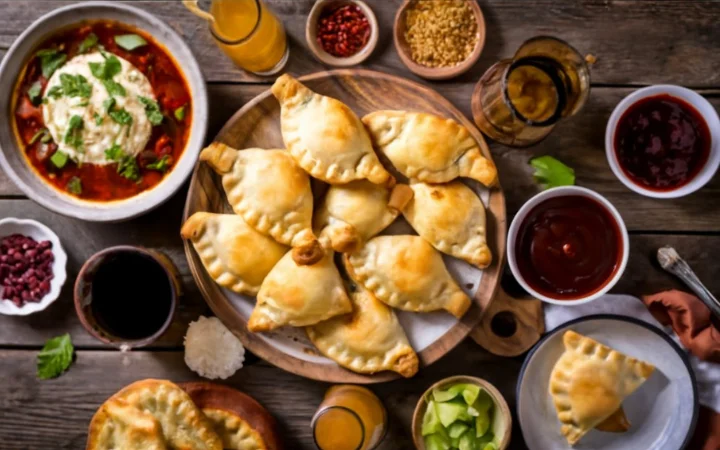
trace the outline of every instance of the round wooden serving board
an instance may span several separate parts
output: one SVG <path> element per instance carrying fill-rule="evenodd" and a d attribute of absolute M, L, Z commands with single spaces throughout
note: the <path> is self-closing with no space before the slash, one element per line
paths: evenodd
<path fill-rule="evenodd" d="M 487 158 L 492 158 L 482 136 L 472 123 L 448 101 L 435 91 L 402 78 L 373 71 L 352 69 L 322 72 L 299 78 L 312 90 L 341 100 L 361 117 L 369 112 L 382 109 L 390 109 L 427 112 L 454 119 L 466 126 L 479 143 Z M 246 320 L 222 289 L 209 277 L 191 244 L 185 240 L 185 250 L 194 279 L 212 310 L 251 352 L 284 370 L 316 380 L 339 383 L 372 383 L 397 379 L 399 375 L 389 372 L 367 375 L 358 374 L 317 358 L 318 352 L 309 344 L 301 352 L 314 356 L 306 358 L 284 350 L 283 345 L 273 345 L 272 336 L 250 333 L 246 327 Z M 488 244 L 493 252 L 494 260 L 491 266 L 482 272 L 475 294 L 475 303 L 463 318 L 419 352 L 421 367 L 435 362 L 466 337 L 481 318 L 481 312 L 491 301 L 496 292 L 504 259 L 506 236 L 506 219 L 505 200 L 500 187 L 483 192 L 487 209 Z M 284 148 L 280 128 L 280 106 L 269 90 L 250 101 L 231 118 L 219 133 L 216 140 L 238 149 L 255 147 L 264 148 Z M 206 164 L 198 163 L 194 171 L 186 203 L 183 220 L 196 212 L 232 213 L 221 184 L 221 180 Z M 475 286 L 466 279 L 462 286 L 470 290 Z M 322 184 L 313 179 L 315 193 Z M 302 345 L 303 338 L 291 338 Z"/>

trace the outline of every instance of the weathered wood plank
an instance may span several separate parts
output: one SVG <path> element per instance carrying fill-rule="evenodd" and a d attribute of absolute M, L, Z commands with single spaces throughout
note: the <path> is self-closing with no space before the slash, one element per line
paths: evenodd
<path fill-rule="evenodd" d="M 650 1 L 600 0 L 581 0 L 570 2 L 562 0 L 480 0 L 487 24 L 486 46 L 479 62 L 462 80 L 476 80 L 489 65 L 501 58 L 510 57 L 524 40 L 537 35 L 556 35 L 575 45 L 581 52 L 592 53 L 599 59 L 593 70 L 593 82 L 605 84 L 644 84 L 666 82 L 699 87 L 720 86 L 720 63 L 716 57 L 717 44 L 712 32 L 720 17 L 720 3 L 715 1 L 657 0 Z M 236 68 L 214 44 L 205 24 L 176 2 L 138 1 L 133 4 L 146 9 L 166 21 L 189 42 L 209 81 L 252 82 L 260 79 Z M 291 60 L 287 69 L 292 73 L 301 74 L 322 70 L 323 66 L 312 57 L 305 42 L 305 22 L 314 0 L 268 0 L 267 2 L 286 25 L 291 44 Z M 7 48 L 28 25 L 43 14 L 71 2 L 49 1 L 4 1 L 0 2 L 0 48 Z M 380 44 L 367 64 L 370 68 L 410 75 L 398 58 L 391 37 L 393 18 L 401 0 L 370 0 L 381 26 Z"/>
<path fill-rule="evenodd" d="M 54 380 L 38 382 L 35 378 L 35 351 L 0 351 L 0 377 L 4 384 L 0 398 L 0 441 L 4 450 L 37 449 L 84 449 L 88 424 L 95 411 L 105 399 L 124 386 L 139 379 L 158 378 L 179 382 L 197 380 L 197 376 L 186 368 L 182 352 L 132 352 L 124 355 L 118 352 L 79 351 L 76 361 L 67 373 Z M 380 450 L 413 450 L 410 427 L 414 407 L 422 392 L 434 382 L 447 376 L 460 373 L 486 378 L 497 386 L 513 408 L 515 403 L 515 385 L 522 359 L 503 359 L 503 365 L 498 365 L 498 358 L 490 355 L 470 341 L 466 341 L 443 359 L 441 363 L 423 370 L 410 381 L 402 380 L 370 387 L 379 395 L 389 412 L 390 430 Z M 321 401 L 327 385 L 298 377 L 275 368 L 262 361 L 242 369 L 225 383 L 254 396 L 276 417 L 287 449 L 314 449 L 310 427 L 311 418 Z M 519 427 L 515 425 L 512 449 L 525 449 Z"/>

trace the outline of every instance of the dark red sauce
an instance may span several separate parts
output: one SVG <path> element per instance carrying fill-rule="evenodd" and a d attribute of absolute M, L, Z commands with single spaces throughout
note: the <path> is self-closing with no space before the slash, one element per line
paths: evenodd
<path fill-rule="evenodd" d="M 617 159 L 622 170 L 632 181 L 642 187 L 657 191 L 669 191 L 687 184 L 700 172 L 709 157 L 711 142 L 711 137 L 707 123 L 695 108 L 683 100 L 666 94 L 662 94 L 640 100 L 631 106 L 619 120 L 614 137 L 614 147 Z"/>
<path fill-rule="evenodd" d="M 103 166 L 88 164 L 78 165 L 70 161 L 60 170 L 49 161 L 57 149 L 55 142 L 44 143 L 39 139 L 31 144 L 32 137 L 45 127 L 42 112 L 42 105 L 33 105 L 27 92 L 35 82 L 39 80 L 44 94 L 48 80 L 42 75 L 40 59 L 32 55 L 14 91 L 14 117 L 18 138 L 29 162 L 40 176 L 59 190 L 86 200 L 99 201 L 110 201 L 129 198 L 155 186 L 170 172 L 182 154 L 190 134 L 192 105 L 188 86 L 175 62 L 165 48 L 156 43 L 153 37 L 135 28 L 113 21 L 87 22 L 49 37 L 38 46 L 37 50 L 53 48 L 65 53 L 68 61 L 78 54 L 81 43 L 93 32 L 98 38 L 98 42 L 109 52 L 129 61 L 148 78 L 165 119 L 160 125 L 154 126 L 145 150 L 137 156 L 141 179 L 137 182 L 126 178 L 117 173 L 117 164 Z M 147 45 L 128 51 L 118 46 L 114 39 L 115 35 L 138 34 L 147 41 Z M 167 171 L 163 172 L 146 169 L 146 165 L 160 159 L 165 155 L 169 156 L 171 162 Z M 82 192 L 78 195 L 69 192 L 68 184 L 75 176 L 81 180 Z M 180 119 L 174 117 L 174 110 L 183 107 L 184 117 Z"/>
<path fill-rule="evenodd" d="M 521 224 L 515 248 L 516 261 L 521 275 L 528 285 L 540 293 L 554 299 L 567 300 L 582 298 L 600 290 L 615 274 L 621 262 L 622 246 L 621 232 L 616 221 L 609 211 L 598 202 L 585 196 L 571 195 L 545 200 L 530 211 Z"/>

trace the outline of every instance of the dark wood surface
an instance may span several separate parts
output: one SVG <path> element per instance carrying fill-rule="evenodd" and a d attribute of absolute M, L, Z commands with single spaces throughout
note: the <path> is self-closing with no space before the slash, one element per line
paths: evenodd
<path fill-rule="evenodd" d="M 604 129 L 611 110 L 633 88 L 650 83 L 678 83 L 699 89 L 717 107 L 720 103 L 720 45 L 717 24 L 720 19 L 720 2 L 707 0 L 606 1 L 526 0 L 479 0 L 488 25 L 487 45 L 477 65 L 457 80 L 427 84 L 441 93 L 468 116 L 473 84 L 494 60 L 511 55 L 524 39 L 539 34 L 552 34 L 566 39 L 584 53 L 593 53 L 598 59 L 592 70 L 593 88 L 589 102 L 579 115 L 561 124 L 549 138 L 533 148 L 521 150 L 490 144 L 505 192 L 510 216 L 537 190 L 527 161 L 534 156 L 550 153 L 576 169 L 578 184 L 597 190 L 613 202 L 622 214 L 631 233 L 631 253 L 627 271 L 614 291 L 639 295 L 679 286 L 677 281 L 660 270 L 652 257 L 659 245 L 675 245 L 712 292 L 720 293 L 715 257 L 720 249 L 720 178 L 688 198 L 666 201 L 647 199 L 629 191 L 611 174 L 604 155 Z M 30 202 L 0 171 L 0 216 L 35 218 L 56 230 L 69 256 L 69 280 L 73 280 L 81 264 L 96 251 L 115 244 L 142 245 L 164 251 L 180 268 L 186 293 L 179 306 L 176 322 L 162 339 L 146 350 L 123 354 L 108 348 L 85 333 L 73 311 L 70 281 L 56 303 L 46 311 L 26 318 L 0 316 L 0 449 L 83 449 L 90 416 L 104 399 L 123 386 L 140 378 L 155 377 L 181 381 L 198 379 L 182 361 L 182 339 L 188 322 L 209 311 L 191 277 L 178 233 L 187 187 L 154 212 L 125 224 L 90 224 L 53 214 Z M 415 378 L 372 386 L 388 407 L 392 426 L 382 450 L 411 450 L 410 421 L 415 402 L 426 387 L 445 376 L 463 374 L 484 377 L 496 385 L 513 407 L 516 381 L 523 357 L 499 359 L 467 339 L 438 363 L 421 371 Z M 267 87 L 271 79 L 260 79 L 237 70 L 213 44 L 205 26 L 176 1 L 134 2 L 166 20 L 187 39 L 205 72 L 211 96 L 211 122 L 208 136 L 213 136 L 234 112 Z M 312 449 L 309 421 L 327 386 L 292 375 L 250 356 L 245 367 L 227 382 L 260 400 L 279 420 L 289 449 Z M 304 42 L 304 25 L 312 0 L 273 0 L 268 2 L 283 20 L 291 37 L 290 73 L 301 75 L 327 69 L 312 57 Z M 76 363 L 59 380 L 35 381 L 35 355 L 46 339 L 68 331 L 78 349 Z M 31 22 L 46 12 L 71 2 L 37 1 L 0 1 L 0 57 Z M 363 67 L 400 75 L 419 82 L 399 61 L 390 38 L 393 15 L 401 0 L 369 0 L 382 27 L 379 47 Z M 519 426 L 515 423 L 510 449 L 525 449 Z M 516 288 L 509 279 L 505 287 L 512 293 Z"/>

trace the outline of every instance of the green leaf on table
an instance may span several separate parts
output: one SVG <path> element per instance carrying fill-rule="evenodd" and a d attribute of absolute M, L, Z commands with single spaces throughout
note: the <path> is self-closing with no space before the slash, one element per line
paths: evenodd
<path fill-rule="evenodd" d="M 574 170 L 553 157 L 549 156 L 543 156 L 530 160 L 530 165 L 535 168 L 534 178 L 546 189 L 561 186 L 575 185 L 575 174 Z"/>
<path fill-rule="evenodd" d="M 36 55 L 40 60 L 42 73 L 44 78 L 49 79 L 56 70 L 65 63 L 67 59 L 67 55 L 58 51 L 57 49 L 52 48 L 48 49 L 43 49 L 38 51 Z"/>
<path fill-rule="evenodd" d="M 59 169 L 61 169 L 67 164 L 68 160 L 68 156 L 67 154 L 63 152 L 58 150 L 51 156 L 50 161 Z"/>
<path fill-rule="evenodd" d="M 85 53 L 92 48 L 98 43 L 98 36 L 94 33 L 90 32 L 86 37 L 81 43 L 78 49 L 78 53 L 81 54 Z"/>
<path fill-rule="evenodd" d="M 42 83 L 38 80 L 33 83 L 28 89 L 27 94 L 32 104 L 36 106 L 40 104 L 42 99 Z"/>
<path fill-rule="evenodd" d="M 171 159 L 169 155 L 164 155 L 163 157 L 156 161 L 152 163 L 146 165 L 147 169 L 153 170 L 161 172 L 166 172 L 168 169 L 171 162 Z"/>
<path fill-rule="evenodd" d="M 186 115 L 186 105 L 184 105 L 174 110 L 174 117 L 175 117 L 177 121 L 183 121 Z"/>
<path fill-rule="evenodd" d="M 82 192 L 82 184 L 80 178 L 76 176 L 73 176 L 68 182 L 66 187 L 68 191 L 68 192 L 72 193 L 76 195 L 80 195 Z"/>
<path fill-rule="evenodd" d="M 147 45 L 147 41 L 139 35 L 135 34 L 127 34 L 123 35 L 118 35 L 114 37 L 114 39 L 117 45 L 126 50 L 131 51 L 137 48 Z"/>
<path fill-rule="evenodd" d="M 65 334 L 51 339 L 47 341 L 37 357 L 37 377 L 40 379 L 48 379 L 57 377 L 67 370 L 72 362 L 74 348 L 69 334 Z"/>
<path fill-rule="evenodd" d="M 150 98 L 142 96 L 138 96 L 138 100 L 144 105 L 147 117 L 151 124 L 155 126 L 160 124 L 163 120 L 163 115 L 157 102 Z"/>

